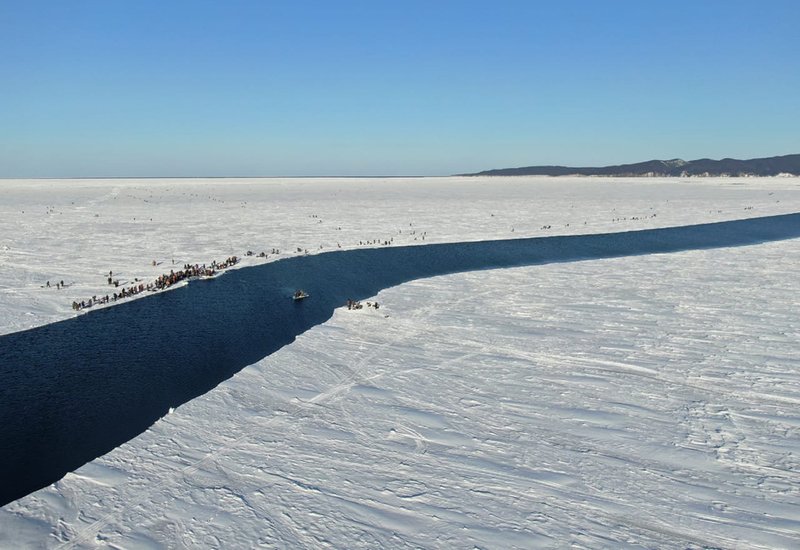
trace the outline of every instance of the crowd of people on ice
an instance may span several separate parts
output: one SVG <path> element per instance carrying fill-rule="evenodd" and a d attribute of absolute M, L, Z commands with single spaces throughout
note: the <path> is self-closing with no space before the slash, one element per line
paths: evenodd
<path fill-rule="evenodd" d="M 156 290 L 161 290 L 169 287 L 183 280 L 194 277 L 207 277 L 214 276 L 218 271 L 234 265 L 240 260 L 235 256 L 231 256 L 222 262 L 218 263 L 214 260 L 207 268 L 206 264 L 198 265 L 185 264 L 183 269 L 176 272 L 172 269 L 169 274 L 165 274 L 158 277 L 154 284 Z"/>
<path fill-rule="evenodd" d="M 191 278 L 210 277 L 216 275 L 218 271 L 237 264 L 240 260 L 237 256 L 232 256 L 221 262 L 214 261 L 210 264 L 185 264 L 181 270 L 173 270 L 157 277 L 154 282 L 146 283 L 136 278 L 133 285 L 126 286 L 113 276 L 113 272 L 109 271 L 107 277 L 107 284 L 114 287 L 115 291 L 104 295 L 95 295 L 88 299 L 72 302 L 72 309 L 77 311 L 97 305 L 107 304 L 145 292 L 166 289 L 180 282 Z M 357 243 L 361 246 L 382 245 L 386 246 L 394 244 L 394 237 L 387 239 L 380 239 L 362 240 Z M 263 251 L 257 253 L 251 250 L 247 251 L 245 255 L 261 258 L 267 258 L 271 255 L 279 255 L 281 250 L 273 247 L 269 252 Z M 364 305 L 356 301 L 348 300 L 347 309 L 362 309 Z M 377 309 L 379 306 L 377 302 L 367 302 L 365 307 Z M 295 250 L 299 254 L 308 254 L 310 250 L 299 247 Z M 64 281 L 59 281 L 54 286 L 60 289 L 65 287 Z M 423 232 L 420 239 L 424 240 L 428 232 Z M 416 230 L 410 230 L 409 235 L 417 235 Z M 46 287 L 51 288 L 50 281 L 46 281 Z M 337 242 L 337 248 L 342 248 L 341 244 Z M 156 266 L 158 262 L 154 261 L 152 265 Z"/>
<path fill-rule="evenodd" d="M 245 255 L 249 257 L 250 256 L 255 256 L 259 258 L 267 258 L 268 254 L 267 253 L 263 251 L 257 254 L 255 254 L 252 250 L 248 250 Z M 276 248 L 272 248 L 272 249 L 271 253 L 274 255 L 279 254 L 280 250 Z"/>
<path fill-rule="evenodd" d="M 202 264 L 185 264 L 182 270 L 171 270 L 166 274 L 162 274 L 150 283 L 141 282 L 138 278 L 134 280 L 134 285 L 119 287 L 125 284 L 115 279 L 111 270 L 107 273 L 107 284 L 118 290 L 101 296 L 95 295 L 88 299 L 72 302 L 72 309 L 77 311 L 97 305 L 106 304 L 137 295 L 143 292 L 163 290 L 179 282 L 190 278 L 214 276 L 218 271 L 237 264 L 240 260 L 237 256 L 232 256 L 221 262 L 213 261 L 210 265 Z M 382 245 L 386 246 L 394 244 L 394 236 L 387 239 L 358 240 L 358 246 Z M 281 250 L 273 247 L 269 252 L 263 251 L 257 253 L 248 249 L 245 255 L 266 259 L 271 255 L 281 255 Z M 364 307 L 360 302 L 348 301 L 348 309 L 360 309 Z M 307 248 L 297 247 L 296 254 L 310 254 Z M 60 289 L 66 286 L 62 280 L 53 286 Z M 377 302 L 373 303 L 367 302 L 367 307 L 379 308 Z M 416 230 L 410 230 L 409 235 L 417 235 Z M 427 232 L 421 233 L 421 239 L 425 240 Z M 51 284 L 48 280 L 45 286 L 50 288 Z M 337 248 L 342 248 L 341 243 L 337 243 Z M 157 266 L 157 262 L 153 261 L 153 266 Z M 313 214 L 312 218 L 319 218 Z M 341 230 L 341 226 L 336 229 Z"/>
<path fill-rule="evenodd" d="M 140 282 L 137 277 L 134 285 L 122 288 L 119 292 L 115 292 L 101 296 L 96 295 L 87 300 L 72 301 L 72 309 L 77 311 L 100 304 L 105 304 L 136 295 L 146 291 L 154 291 L 166 289 L 179 282 L 190 278 L 207 277 L 214 276 L 219 271 L 237 264 L 239 260 L 236 256 L 232 256 L 221 262 L 213 261 L 209 266 L 197 264 L 185 264 L 181 270 L 172 270 L 167 274 L 162 274 L 152 283 Z M 120 280 L 113 280 L 113 272 L 109 271 L 107 283 L 118 289 Z M 154 260 L 153 265 L 157 265 Z"/>
<path fill-rule="evenodd" d="M 348 299 L 347 302 L 347 310 L 354 310 L 363 309 L 364 305 L 359 301 Z M 367 301 L 365 307 L 370 308 L 378 309 L 379 305 L 377 301 L 373 302 Z"/>

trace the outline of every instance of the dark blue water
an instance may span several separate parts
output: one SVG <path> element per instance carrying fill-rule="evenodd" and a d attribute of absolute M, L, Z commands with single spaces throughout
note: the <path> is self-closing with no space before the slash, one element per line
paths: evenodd
<path fill-rule="evenodd" d="M 96 311 L 65 321 L 0 337 L 0 504 L 7 503 L 60 479 L 64 475 L 141 433 L 171 408 L 206 392 L 245 367 L 261 359 L 294 340 L 297 335 L 326 320 L 349 299 L 366 299 L 389 287 L 420 278 L 473 270 L 752 244 L 760 242 L 800 237 L 800 213 L 790 215 L 685 227 L 599 235 L 555 237 L 342 251 L 287 259 L 263 265 L 230 271 L 218 279 L 194 281 L 187 286 Z M 298 304 L 289 297 L 299 287 L 313 295 Z"/>

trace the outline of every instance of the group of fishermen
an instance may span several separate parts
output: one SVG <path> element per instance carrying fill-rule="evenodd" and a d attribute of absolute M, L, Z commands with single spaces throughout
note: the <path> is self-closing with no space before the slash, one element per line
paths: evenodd
<path fill-rule="evenodd" d="M 73 301 L 72 308 L 76 311 L 99 304 L 104 304 L 133 296 L 145 291 L 153 291 L 166 289 L 181 281 L 195 277 L 207 277 L 214 276 L 218 271 L 237 264 L 241 260 L 236 256 L 232 256 L 221 262 L 213 261 L 209 266 L 196 264 L 185 264 L 182 270 L 172 270 L 167 274 L 160 275 L 153 283 L 143 283 L 136 279 L 137 284 L 103 296 L 92 296 L 89 300 Z M 378 240 L 359 241 L 359 245 L 372 245 L 377 244 L 392 245 L 394 238 L 382 241 Z M 347 306 L 349 310 L 360 309 L 364 307 L 359 301 L 347 300 Z M 116 288 L 120 286 L 120 281 L 113 278 L 113 272 L 109 271 L 107 279 L 108 284 Z M 257 254 L 249 250 L 245 255 L 266 258 L 270 255 L 263 251 Z M 365 307 L 379 309 L 378 302 L 367 302 Z M 275 247 L 269 252 L 273 255 L 280 254 L 280 250 Z M 58 288 L 64 288 L 64 281 L 54 285 Z M 298 252 L 308 253 L 307 249 L 298 248 Z M 49 280 L 45 286 L 50 287 Z M 158 264 L 153 260 L 153 266 Z M 425 234 L 421 237 L 424 241 Z M 337 244 L 340 249 L 341 244 Z"/>
<path fill-rule="evenodd" d="M 178 271 L 170 270 L 170 273 L 159 276 L 156 280 L 154 284 L 156 290 L 161 290 L 169 287 L 183 280 L 194 277 L 207 277 L 214 276 L 218 271 L 234 265 L 240 260 L 236 256 L 232 256 L 221 262 L 212 261 L 209 266 L 196 264 L 195 265 L 185 264 L 183 269 Z"/>
<path fill-rule="evenodd" d="M 136 295 L 147 290 L 154 290 L 153 285 L 149 283 L 145 285 L 144 283 L 140 283 L 129 288 L 123 288 L 119 293 L 115 292 L 110 295 L 106 294 L 105 296 L 93 296 L 88 300 L 83 300 L 79 302 L 73 301 L 72 306 L 73 310 L 79 310 L 99 304 L 106 304 L 110 302 L 114 302 L 120 299 Z"/>
<path fill-rule="evenodd" d="M 347 302 L 347 310 L 356 310 L 361 309 L 365 306 L 359 301 L 348 299 Z M 373 302 L 367 301 L 365 307 L 370 308 L 378 309 L 379 305 L 377 301 Z"/>
<path fill-rule="evenodd" d="M 246 252 L 246 256 L 255 256 L 259 258 L 267 258 L 269 254 L 263 251 L 257 254 L 252 251 L 253 250 L 249 250 Z M 274 256 L 275 255 L 280 253 L 279 249 L 273 247 L 271 252 Z"/>
<path fill-rule="evenodd" d="M 72 309 L 78 311 L 99 304 L 105 304 L 136 295 L 145 291 L 163 290 L 183 280 L 195 277 L 209 277 L 214 275 L 220 270 L 236 265 L 239 261 L 238 256 L 232 256 L 221 262 L 213 261 L 210 266 L 195 264 L 185 264 L 182 270 L 170 270 L 169 274 L 160 275 L 153 283 L 144 283 L 135 278 L 136 284 L 106 296 L 92 296 L 89 300 L 72 301 Z M 119 286 L 119 280 L 113 280 L 113 274 L 110 270 L 107 281 L 109 285 Z"/>

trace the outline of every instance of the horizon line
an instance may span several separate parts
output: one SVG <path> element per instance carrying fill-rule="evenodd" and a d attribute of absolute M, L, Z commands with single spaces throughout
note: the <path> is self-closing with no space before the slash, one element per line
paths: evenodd
<path fill-rule="evenodd" d="M 283 179 L 326 178 L 330 179 L 337 178 L 345 179 L 364 178 L 431 178 L 459 176 L 463 174 L 439 175 L 431 175 L 418 174 L 414 175 L 289 175 L 255 176 L 251 175 L 245 176 L 235 175 L 213 176 L 192 175 L 172 176 L 0 176 L 0 180 L 19 180 L 23 179 L 42 180 L 75 179 L 85 180 L 108 179 Z"/>

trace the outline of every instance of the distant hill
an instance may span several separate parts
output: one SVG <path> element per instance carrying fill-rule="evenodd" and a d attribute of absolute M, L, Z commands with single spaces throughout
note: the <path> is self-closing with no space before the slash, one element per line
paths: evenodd
<path fill-rule="evenodd" d="M 721 160 L 705 159 L 686 161 L 680 159 L 664 160 L 652 160 L 638 163 L 599 167 L 532 166 L 515 168 L 495 169 L 472 174 L 461 174 L 471 176 L 499 176 L 532 175 L 562 176 L 571 175 L 631 177 L 637 176 L 774 176 L 783 174 L 800 175 L 800 154 L 744 160 L 726 158 Z"/>

